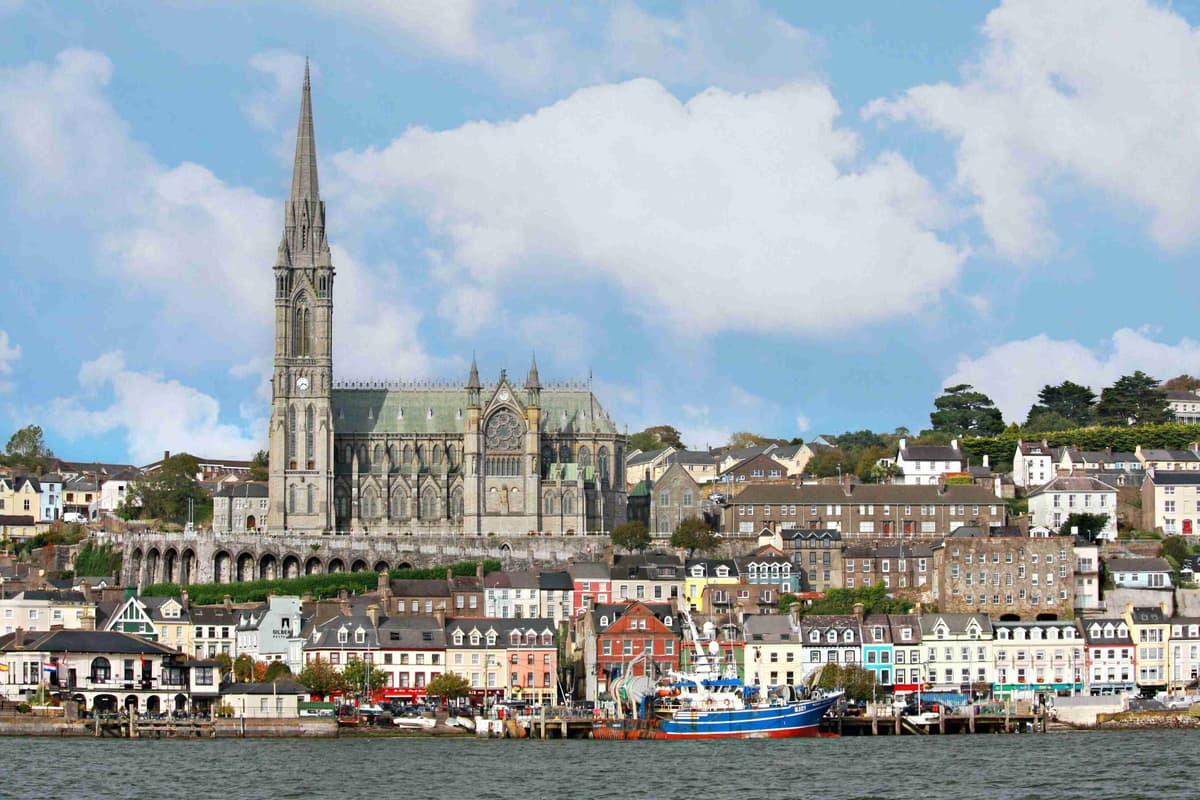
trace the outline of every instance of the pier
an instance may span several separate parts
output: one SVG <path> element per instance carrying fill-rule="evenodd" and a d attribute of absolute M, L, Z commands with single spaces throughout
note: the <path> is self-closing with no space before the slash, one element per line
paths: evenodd
<path fill-rule="evenodd" d="M 823 734 L 845 736 L 977 734 L 1046 732 L 1048 720 L 1044 714 L 1031 712 L 1003 714 L 988 713 L 944 714 L 932 712 L 913 716 L 848 716 L 828 717 L 822 720 L 820 729 Z"/>

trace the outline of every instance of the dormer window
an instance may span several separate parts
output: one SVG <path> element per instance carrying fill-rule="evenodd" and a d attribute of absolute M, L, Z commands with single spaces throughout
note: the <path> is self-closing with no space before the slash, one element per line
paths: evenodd
<path fill-rule="evenodd" d="M 338 641 L 340 644 L 344 644 L 348 642 L 348 633 L 344 627 L 338 631 Z"/>
<path fill-rule="evenodd" d="M 810 635 L 810 642 L 815 643 L 820 643 L 820 635 L 818 631 L 812 631 Z"/>
<path fill-rule="evenodd" d="M 827 643 L 837 643 L 837 635 L 836 631 L 829 631 L 827 635 Z"/>
<path fill-rule="evenodd" d="M 847 643 L 851 643 L 853 640 L 853 631 L 848 629 L 843 632 L 843 642 Z"/>
<path fill-rule="evenodd" d="M 550 646 L 553 642 L 553 638 L 551 633 L 547 632 L 542 634 L 542 642 L 541 642 L 543 646 Z"/>
<path fill-rule="evenodd" d="M 473 646 L 477 646 L 481 643 L 482 637 L 477 631 L 473 631 L 470 636 L 470 644 Z"/>
<path fill-rule="evenodd" d="M 456 631 L 453 635 L 453 643 L 457 646 L 462 646 L 464 639 L 464 634 L 460 631 Z"/>
<path fill-rule="evenodd" d="M 673 622 L 672 617 L 668 615 L 668 616 L 664 617 L 663 621 L 665 626 L 669 628 L 673 626 Z"/>
<path fill-rule="evenodd" d="M 728 577 L 729 573 L 728 567 L 724 566 L 719 566 L 716 571 L 717 576 L 723 578 Z"/>
<path fill-rule="evenodd" d="M 489 631 L 487 635 L 487 646 L 494 646 L 497 641 L 497 634 L 493 631 Z"/>
<path fill-rule="evenodd" d="M 606 628 L 609 624 L 609 620 L 607 615 L 602 615 L 599 620 L 601 628 Z"/>
<path fill-rule="evenodd" d="M 520 633 L 515 630 L 510 633 L 510 644 L 517 647 L 520 643 Z"/>

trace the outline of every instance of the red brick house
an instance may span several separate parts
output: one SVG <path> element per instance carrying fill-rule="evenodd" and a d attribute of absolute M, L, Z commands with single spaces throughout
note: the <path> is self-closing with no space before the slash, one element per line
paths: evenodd
<path fill-rule="evenodd" d="M 625 674 L 657 676 L 679 668 L 681 641 L 679 631 L 680 619 L 670 604 L 650 604 L 635 601 L 626 605 L 613 605 L 599 606 L 592 612 L 597 633 L 596 660 L 598 681 L 602 690 L 612 678 Z M 638 659 L 643 653 L 648 654 L 645 659 Z"/>

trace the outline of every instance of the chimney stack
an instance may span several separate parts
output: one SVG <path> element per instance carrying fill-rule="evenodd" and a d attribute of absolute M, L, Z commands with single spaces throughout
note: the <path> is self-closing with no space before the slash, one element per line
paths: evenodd
<path fill-rule="evenodd" d="M 452 569 L 448 567 L 445 573 L 447 582 L 451 581 L 453 574 Z"/>
<path fill-rule="evenodd" d="M 482 580 L 484 577 L 484 566 L 482 561 L 478 561 L 480 562 L 476 562 L 476 569 L 475 574 L 477 579 Z"/>
<path fill-rule="evenodd" d="M 227 612 L 232 612 L 232 599 L 230 594 L 225 594 L 223 597 L 223 606 Z"/>
<path fill-rule="evenodd" d="M 14 646 L 21 649 L 24 645 L 24 638 L 25 632 L 22 627 L 17 627 L 14 633 Z"/>
<path fill-rule="evenodd" d="M 180 592 L 180 601 L 183 608 L 186 612 L 189 608 L 189 595 L 187 589 L 183 588 Z"/>
<path fill-rule="evenodd" d="M 168 450 L 164 450 L 163 459 L 164 462 L 170 458 L 170 451 Z"/>
<path fill-rule="evenodd" d="M 865 612 L 865 604 L 858 602 L 853 605 L 853 613 L 860 625 L 863 621 Z"/>
<path fill-rule="evenodd" d="M 376 604 L 370 604 L 367 608 L 367 615 L 370 620 L 373 627 L 377 628 L 379 621 L 379 606 Z"/>
<path fill-rule="evenodd" d="M 434 616 L 439 626 L 445 628 L 446 616 L 444 608 L 440 607 L 434 611 Z"/>

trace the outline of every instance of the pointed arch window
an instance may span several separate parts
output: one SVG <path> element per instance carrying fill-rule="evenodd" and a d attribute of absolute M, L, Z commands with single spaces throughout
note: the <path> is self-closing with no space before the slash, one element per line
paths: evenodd
<path fill-rule="evenodd" d="M 419 468 L 424 469 L 426 466 L 426 448 L 422 445 L 418 445 L 416 449 L 416 455 Z"/>
<path fill-rule="evenodd" d="M 315 412 L 314 408 L 311 404 L 307 406 L 305 413 L 305 448 L 307 467 L 310 470 L 315 468 L 314 453 L 314 446 Z"/>
<path fill-rule="evenodd" d="M 463 493 L 461 489 L 455 489 L 451 496 L 451 517 L 456 520 L 461 520 L 464 515 Z"/>
<path fill-rule="evenodd" d="M 388 462 L 389 470 L 393 470 L 398 466 L 397 451 L 397 447 L 394 443 L 388 446 Z"/>
<path fill-rule="evenodd" d="M 609 452 L 607 447 L 601 446 L 598 452 L 597 466 L 602 486 L 608 488 L 610 471 L 609 458 Z"/>
<path fill-rule="evenodd" d="M 570 447 L 568 444 L 564 443 L 559 446 L 559 463 L 572 463 Z"/>
<path fill-rule="evenodd" d="M 563 515 L 572 515 L 576 512 L 574 508 L 575 502 L 575 497 L 573 492 L 567 492 L 563 494 L 562 501 L 562 511 Z"/>
<path fill-rule="evenodd" d="M 312 484 L 308 484 L 306 492 L 306 510 L 309 515 L 315 513 L 315 486 Z"/>
<path fill-rule="evenodd" d="M 541 475 L 543 479 L 548 477 L 551 465 L 554 461 L 554 449 L 548 445 L 544 445 L 541 450 Z"/>
<path fill-rule="evenodd" d="M 383 466 L 383 446 L 377 443 L 374 448 L 372 463 L 372 468 L 378 470 Z"/>
<path fill-rule="evenodd" d="M 312 333 L 311 312 L 303 295 L 297 298 L 293 308 L 292 331 L 292 355 L 302 357 L 311 356 L 311 337 Z"/>
<path fill-rule="evenodd" d="M 404 519 L 408 517 L 408 508 L 407 495 L 403 492 L 398 492 L 392 496 L 392 517 L 395 519 Z"/>
<path fill-rule="evenodd" d="M 553 493 L 547 493 L 544 497 L 544 513 L 548 515 L 555 514 L 555 497 Z"/>
<path fill-rule="evenodd" d="M 367 448 L 365 444 L 360 444 L 358 450 L 359 469 L 364 470 L 369 467 L 368 454 Z"/>
<path fill-rule="evenodd" d="M 432 452 L 432 462 L 433 466 L 437 467 L 441 465 L 443 456 L 443 453 L 441 445 L 434 445 Z"/>
<path fill-rule="evenodd" d="M 286 459 L 289 469 L 295 469 L 296 465 L 297 435 L 297 415 L 295 405 L 289 405 L 287 413 L 287 431 L 285 449 L 286 447 Z"/>
<path fill-rule="evenodd" d="M 295 513 L 296 497 L 296 489 L 295 485 L 291 485 L 288 487 L 287 498 L 287 509 L 288 513 Z"/>
<path fill-rule="evenodd" d="M 411 466 L 413 457 L 412 447 L 407 444 L 403 447 L 402 456 L 402 462 L 405 467 Z"/>
<path fill-rule="evenodd" d="M 438 506 L 436 494 L 432 491 L 426 491 L 421 495 L 420 504 L 420 515 L 422 519 L 436 519 L 438 511 Z"/>
<path fill-rule="evenodd" d="M 457 465 L 457 453 L 454 444 L 449 444 L 446 449 L 446 454 L 447 466 L 449 470 L 455 469 Z"/>
<path fill-rule="evenodd" d="M 591 454 L 590 449 L 586 446 L 582 446 L 579 450 L 578 461 L 580 466 L 584 468 L 591 466 Z"/>

